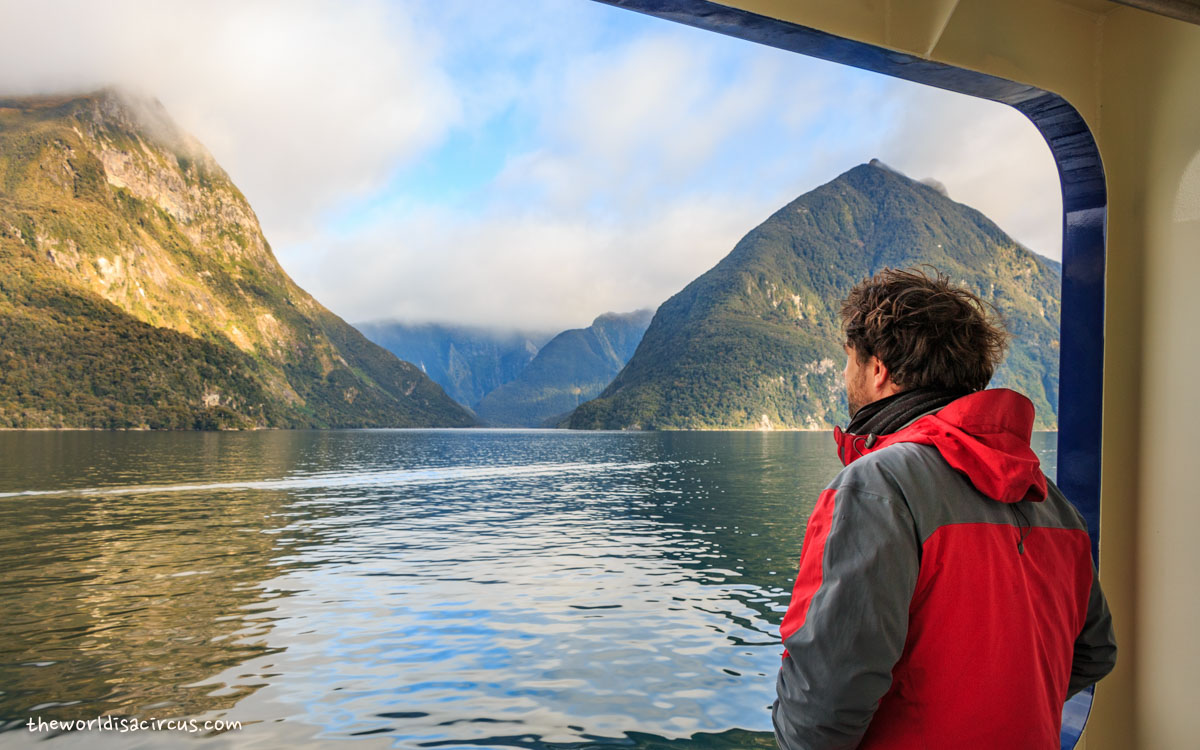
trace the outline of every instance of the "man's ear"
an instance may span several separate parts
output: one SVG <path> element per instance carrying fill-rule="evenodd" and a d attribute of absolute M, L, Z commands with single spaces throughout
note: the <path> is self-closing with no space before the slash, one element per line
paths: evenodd
<path fill-rule="evenodd" d="M 890 382 L 890 373 L 886 365 L 877 357 L 873 355 L 871 358 L 872 372 L 871 370 L 872 384 L 876 391 L 885 390 Z"/>
<path fill-rule="evenodd" d="M 876 399 L 883 398 L 899 393 L 902 389 L 891 379 L 889 368 L 877 357 L 873 356 L 868 364 L 870 368 L 870 381 Z"/>

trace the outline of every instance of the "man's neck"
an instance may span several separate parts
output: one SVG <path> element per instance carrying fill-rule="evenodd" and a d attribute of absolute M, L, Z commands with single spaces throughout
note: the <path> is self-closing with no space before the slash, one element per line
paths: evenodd
<path fill-rule="evenodd" d="M 861 407 L 853 416 L 846 430 L 847 433 L 884 435 L 897 431 L 921 416 L 938 410 L 969 392 L 964 389 L 917 388 L 902 391 L 875 401 Z"/>

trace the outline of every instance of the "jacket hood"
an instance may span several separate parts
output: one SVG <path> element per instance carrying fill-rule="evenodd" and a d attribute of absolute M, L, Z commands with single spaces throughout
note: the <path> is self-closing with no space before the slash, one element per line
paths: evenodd
<path fill-rule="evenodd" d="M 1023 395 L 1007 389 L 990 389 L 972 393 L 956 400 L 935 413 L 922 416 L 896 432 L 877 437 L 851 434 L 835 429 L 839 457 L 847 465 L 863 455 L 896 443 L 917 443 L 935 447 L 951 467 L 967 477 L 974 487 L 986 496 L 1000 502 L 1043 501 L 1047 493 L 1046 479 L 1040 468 L 1040 461 L 1030 446 L 1034 414 L 1032 402 Z"/>

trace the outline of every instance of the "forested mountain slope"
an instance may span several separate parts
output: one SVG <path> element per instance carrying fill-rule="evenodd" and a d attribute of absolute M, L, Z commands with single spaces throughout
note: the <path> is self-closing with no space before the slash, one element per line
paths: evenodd
<path fill-rule="evenodd" d="M 882 268 L 930 264 L 981 295 L 1000 311 L 1014 336 L 1012 349 L 991 385 L 1011 387 L 1030 396 L 1038 411 L 1038 427 L 1054 427 L 1057 407 L 1060 266 L 1015 242 L 979 211 L 951 200 L 942 192 L 873 161 L 853 169 L 784 206 L 740 240 L 729 255 L 659 307 L 633 358 L 598 398 L 580 406 L 563 424 L 581 429 L 824 428 L 847 421 L 841 376 L 844 356 L 837 309 L 852 285 Z"/>
<path fill-rule="evenodd" d="M 279 266 L 246 199 L 205 149 L 173 124 L 161 105 L 108 90 L 87 96 L 0 99 L 0 427 L 309 427 L 470 425 L 475 419 L 416 368 L 373 344 L 297 286 Z"/>

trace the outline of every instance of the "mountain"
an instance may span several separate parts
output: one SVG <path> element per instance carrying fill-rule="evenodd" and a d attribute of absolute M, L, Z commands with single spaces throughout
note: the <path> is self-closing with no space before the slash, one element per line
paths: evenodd
<path fill-rule="evenodd" d="M 1030 396 L 1037 408 L 1039 428 L 1055 426 L 1057 405 L 1060 266 L 1018 244 L 980 212 L 949 199 L 937 186 L 915 182 L 876 161 L 857 167 L 787 204 L 739 241 L 727 257 L 661 305 L 632 359 L 598 398 L 579 407 L 563 424 L 580 429 L 827 428 L 847 420 L 841 375 L 844 357 L 838 307 L 852 285 L 882 268 L 930 264 L 980 295 L 999 310 L 1013 335 L 1012 347 L 991 385 L 1011 387 Z"/>
<path fill-rule="evenodd" d="M 373 344 L 297 286 L 277 263 L 248 202 L 210 154 L 196 141 L 176 127 L 160 104 L 108 90 L 83 96 L 0 99 L 0 426 L 201 428 L 470 425 L 475 419 L 416 368 Z"/>
<path fill-rule="evenodd" d="M 555 417 L 561 418 L 583 402 L 598 395 L 630 359 L 650 322 L 653 311 L 642 310 L 633 313 L 621 314 L 607 313 L 599 317 L 587 328 L 564 331 L 546 344 L 516 379 L 495 389 L 475 406 L 476 415 L 488 425 L 538 427 Z"/>
<path fill-rule="evenodd" d="M 541 347 L 552 337 L 553 333 L 493 329 L 432 323 L 412 324 L 390 321 L 356 323 L 357 328 L 369 339 L 402 359 L 415 364 L 460 404 L 472 406 L 480 401 L 487 393 L 512 380 L 531 362 Z"/>

